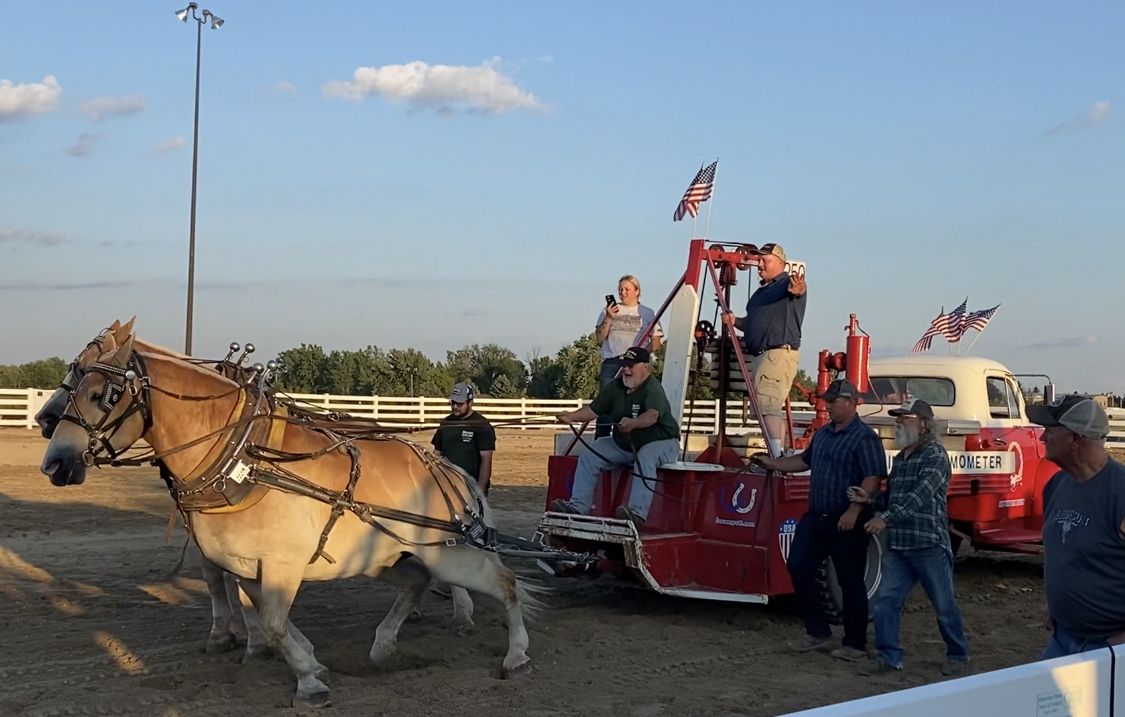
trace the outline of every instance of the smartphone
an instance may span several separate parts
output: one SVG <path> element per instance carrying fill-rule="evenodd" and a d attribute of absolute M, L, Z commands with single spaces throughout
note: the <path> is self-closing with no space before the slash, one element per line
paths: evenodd
<path fill-rule="evenodd" d="M 607 307 L 616 305 L 616 298 L 612 295 L 606 295 L 605 298 Z"/>

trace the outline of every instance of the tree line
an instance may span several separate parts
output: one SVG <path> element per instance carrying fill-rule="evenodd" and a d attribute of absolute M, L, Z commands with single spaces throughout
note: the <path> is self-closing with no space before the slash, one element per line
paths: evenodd
<path fill-rule="evenodd" d="M 356 350 L 326 350 L 317 344 L 305 344 L 282 351 L 276 356 L 281 366 L 273 387 L 289 393 L 397 396 L 448 396 L 455 382 L 471 384 L 479 395 L 499 398 L 592 399 L 597 393 L 601 358 L 600 343 L 592 332 L 563 346 L 553 355 L 543 355 L 535 349 L 522 359 L 510 349 L 494 344 L 474 344 L 446 353 L 445 361 L 434 361 L 416 349 L 385 349 L 372 345 Z M 58 357 L 15 366 L 0 366 L 0 388 L 31 388 L 54 389 L 65 379 L 69 365 Z M 694 388 L 689 387 L 689 397 L 709 399 L 714 397 L 706 369 L 700 377 L 691 376 Z M 663 345 L 654 356 L 653 373 L 658 379 L 662 376 L 664 351 Z M 801 369 L 796 380 L 809 389 L 816 384 Z M 803 398 L 794 388 L 791 399 L 800 402 Z"/>

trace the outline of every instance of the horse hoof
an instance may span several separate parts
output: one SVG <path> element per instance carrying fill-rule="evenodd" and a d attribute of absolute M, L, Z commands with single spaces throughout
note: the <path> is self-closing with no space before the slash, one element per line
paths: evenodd
<path fill-rule="evenodd" d="M 396 645 L 392 643 L 387 645 L 374 644 L 369 653 L 369 659 L 374 663 L 378 664 L 390 658 L 396 652 Z"/>
<path fill-rule="evenodd" d="M 298 692 L 294 697 L 291 704 L 292 707 L 319 708 L 331 707 L 331 704 L 328 691 L 304 695 Z"/>
<path fill-rule="evenodd" d="M 465 620 L 457 620 L 452 623 L 453 632 L 458 636 L 463 637 L 470 635 L 474 628 L 475 624 L 470 618 Z"/>
<path fill-rule="evenodd" d="M 239 647 L 236 636 L 232 633 L 228 633 L 222 637 L 209 639 L 206 648 L 207 654 L 220 654 L 228 652 Z"/>
<path fill-rule="evenodd" d="M 518 664 L 513 667 L 504 667 L 504 675 L 505 679 L 515 679 L 530 676 L 532 669 L 530 662 L 530 658 L 524 658 L 523 662 Z"/>

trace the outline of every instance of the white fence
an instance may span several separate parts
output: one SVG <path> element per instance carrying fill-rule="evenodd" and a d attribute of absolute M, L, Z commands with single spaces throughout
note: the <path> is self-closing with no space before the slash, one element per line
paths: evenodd
<path fill-rule="evenodd" d="M 388 426 L 426 428 L 435 427 L 449 412 L 449 399 L 425 397 L 349 396 L 321 394 L 287 394 L 292 398 L 319 409 L 372 417 Z M 589 400 L 524 398 L 516 399 L 477 398 L 474 408 L 492 422 L 507 424 L 499 427 L 526 429 L 544 428 L 559 429 L 561 425 L 542 421 L 522 424 L 516 423 L 522 419 L 551 416 L 587 405 Z M 34 416 L 53 392 L 41 389 L 0 389 L 0 426 L 35 428 Z M 683 428 L 694 433 L 714 433 L 720 404 L 717 399 L 692 401 L 683 418 Z M 732 428 L 742 428 L 752 435 L 758 433 L 752 410 L 738 401 L 729 401 L 727 408 L 727 425 Z M 1111 420 L 1111 443 L 1125 446 L 1125 409 L 1108 409 Z M 811 406 L 806 403 L 792 403 L 794 422 L 808 422 L 812 417 Z"/>
<path fill-rule="evenodd" d="M 785 715 L 781 717 L 949 717 L 995 717 L 999 715 L 1015 715 L 1033 717 L 1125 717 L 1125 655 L 1119 646 L 1045 661 L 1040 661 L 887 693 L 866 698 Z"/>

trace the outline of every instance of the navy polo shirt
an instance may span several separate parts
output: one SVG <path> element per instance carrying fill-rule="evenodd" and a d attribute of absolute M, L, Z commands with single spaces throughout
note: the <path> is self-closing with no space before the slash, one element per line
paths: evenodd
<path fill-rule="evenodd" d="M 836 514 L 845 512 L 850 506 L 846 488 L 860 485 L 865 477 L 872 476 L 887 477 L 886 454 L 877 433 L 860 419 L 858 415 L 838 430 L 833 422 L 817 430 L 808 449 L 799 455 L 811 471 L 809 494 L 809 510 L 818 513 Z"/>
<path fill-rule="evenodd" d="M 789 294 L 790 276 L 784 272 L 755 290 L 748 300 L 743 334 L 747 351 L 752 355 L 758 355 L 770 348 L 787 345 L 796 349 L 800 347 L 802 326 L 807 299 L 807 292 L 798 297 Z"/>

